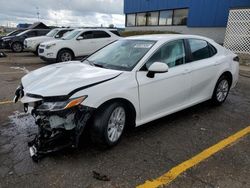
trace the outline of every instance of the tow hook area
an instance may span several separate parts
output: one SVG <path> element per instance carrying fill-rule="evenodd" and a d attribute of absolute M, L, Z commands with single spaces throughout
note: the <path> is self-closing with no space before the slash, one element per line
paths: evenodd
<path fill-rule="evenodd" d="M 59 151 L 66 148 L 77 148 L 79 144 L 79 139 L 82 134 L 87 123 L 91 116 L 94 109 L 86 106 L 79 105 L 79 106 L 69 109 L 56 112 L 55 111 L 51 112 L 40 112 L 35 109 L 31 112 L 35 119 L 38 126 L 38 132 L 34 138 L 34 139 L 29 142 L 28 143 L 30 155 L 34 162 L 38 162 L 42 158 L 51 153 Z"/>

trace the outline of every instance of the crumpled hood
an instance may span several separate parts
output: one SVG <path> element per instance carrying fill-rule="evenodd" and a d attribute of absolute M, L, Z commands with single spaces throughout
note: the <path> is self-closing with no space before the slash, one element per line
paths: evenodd
<path fill-rule="evenodd" d="M 119 75 L 122 71 L 113 70 L 96 67 L 83 63 L 79 61 L 71 61 L 69 62 L 59 63 L 47 66 L 44 67 L 31 72 L 24 76 L 21 81 L 24 88 L 25 93 L 35 94 L 36 95 L 40 95 L 44 97 L 58 96 L 67 95 L 74 90 L 78 88 L 86 86 L 109 79 L 113 78 Z"/>

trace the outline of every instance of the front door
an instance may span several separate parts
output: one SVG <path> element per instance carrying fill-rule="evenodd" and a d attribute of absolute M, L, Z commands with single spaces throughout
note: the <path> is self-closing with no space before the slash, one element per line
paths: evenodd
<path fill-rule="evenodd" d="M 166 115 L 176 111 L 186 104 L 189 98 L 190 88 L 191 88 L 189 71 L 190 73 L 190 65 L 185 63 L 185 49 L 183 40 L 178 40 L 169 42 L 164 45 L 157 50 L 146 63 L 143 70 L 137 72 L 137 77 L 139 88 L 139 92 L 141 115 L 141 119 L 142 123 L 150 121 Z M 153 62 L 160 62 L 165 63 L 169 66 L 169 70 L 165 73 L 156 73 L 154 78 L 147 77 L 147 69 Z"/>

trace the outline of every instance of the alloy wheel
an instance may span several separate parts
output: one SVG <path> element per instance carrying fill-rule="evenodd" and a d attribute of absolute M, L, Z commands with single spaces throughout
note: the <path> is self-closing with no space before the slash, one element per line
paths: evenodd
<path fill-rule="evenodd" d="M 61 54 L 61 61 L 64 62 L 72 60 L 72 56 L 69 52 L 65 52 Z"/>
<path fill-rule="evenodd" d="M 112 142 L 116 142 L 121 136 L 125 126 L 125 122 L 126 116 L 125 109 L 123 107 L 119 106 L 120 107 L 115 108 L 111 114 L 110 118 L 109 118 L 107 131 L 108 135 L 108 139 Z"/>
<path fill-rule="evenodd" d="M 219 84 L 216 91 L 216 97 L 219 102 L 220 102 L 224 101 L 227 96 L 229 89 L 229 84 L 227 80 L 225 79 L 223 79 Z"/>

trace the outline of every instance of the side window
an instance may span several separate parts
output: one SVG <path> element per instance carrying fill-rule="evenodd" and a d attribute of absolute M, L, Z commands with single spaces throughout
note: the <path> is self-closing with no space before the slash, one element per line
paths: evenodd
<path fill-rule="evenodd" d="M 169 67 L 169 68 L 184 64 L 185 62 L 185 50 L 183 40 L 175 40 L 177 41 L 168 42 L 168 43 L 164 45 L 153 54 L 146 64 L 146 68 L 149 68 L 150 65 L 155 62 L 159 62 L 166 63 Z"/>
<path fill-rule="evenodd" d="M 217 52 L 216 48 L 212 45 L 208 43 L 209 45 L 210 57 L 214 56 Z"/>
<path fill-rule="evenodd" d="M 91 31 L 87 31 L 83 33 L 79 36 L 81 36 L 85 39 L 93 39 L 94 37 L 93 32 Z"/>
<path fill-rule="evenodd" d="M 210 49 L 208 43 L 206 41 L 198 39 L 188 39 L 190 46 L 192 58 L 192 61 L 195 61 L 205 59 L 211 57 L 210 54 Z"/>
<path fill-rule="evenodd" d="M 69 31 L 70 30 L 61 30 L 55 35 L 59 37 L 56 38 L 61 38 L 65 33 Z"/>
<path fill-rule="evenodd" d="M 111 37 L 107 32 L 103 31 L 95 31 L 93 32 L 94 34 L 94 38 L 107 38 Z"/>
<path fill-rule="evenodd" d="M 109 31 L 118 36 L 121 36 L 119 32 L 116 30 L 111 30 Z"/>
<path fill-rule="evenodd" d="M 37 30 L 38 34 L 36 35 L 40 36 L 45 35 L 50 31 L 48 30 L 39 30 L 38 32 Z"/>
<path fill-rule="evenodd" d="M 29 31 L 31 32 L 27 32 L 27 36 L 29 37 L 33 37 L 37 36 L 37 31 Z"/>

